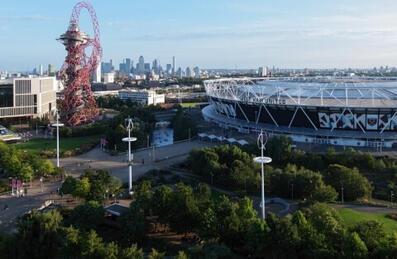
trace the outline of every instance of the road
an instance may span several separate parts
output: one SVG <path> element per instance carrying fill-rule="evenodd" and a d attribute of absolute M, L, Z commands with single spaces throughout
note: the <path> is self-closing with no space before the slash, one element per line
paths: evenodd
<path fill-rule="evenodd" d="M 24 197 L 17 197 L 9 195 L 0 196 L 0 232 L 10 232 L 15 231 L 17 217 L 22 215 L 35 208 L 41 207 L 45 201 L 50 200 L 56 196 L 51 197 L 57 190 L 60 186 L 62 182 L 47 182 L 43 184 L 43 190 L 40 182 L 36 180 L 28 191 L 28 195 Z M 191 150 L 195 148 L 202 148 L 213 144 L 209 142 L 196 141 L 184 142 L 164 147 L 154 149 L 156 163 L 153 160 L 153 149 L 141 150 L 134 153 L 134 163 L 133 170 L 134 178 L 140 177 L 152 169 L 167 168 L 176 163 L 184 161 Z M 61 165 L 69 172 L 77 177 L 86 169 L 90 168 L 97 169 L 103 169 L 107 170 L 113 175 L 120 178 L 124 182 L 128 181 L 127 155 L 112 156 L 96 147 L 87 153 L 76 157 L 66 158 L 61 159 Z M 6 205 L 9 209 L 4 209 Z"/>
<path fill-rule="evenodd" d="M 134 152 L 133 153 L 133 159 L 134 163 L 133 168 L 133 178 L 136 180 L 150 170 L 155 169 L 167 168 L 176 163 L 183 162 L 187 157 L 189 153 L 192 149 L 198 149 L 214 145 L 214 143 L 208 142 L 204 142 L 197 140 L 178 143 L 169 146 L 161 147 L 154 149 L 146 149 Z M 96 148 L 80 156 L 61 159 L 61 166 L 65 168 L 67 172 L 76 176 L 80 175 L 85 169 L 102 169 L 107 170 L 114 176 L 118 177 L 124 182 L 128 182 L 128 173 L 127 154 L 112 156 L 98 148 Z M 153 160 L 153 152 L 154 153 L 155 163 Z"/>
<path fill-rule="evenodd" d="M 43 189 L 40 181 L 32 182 L 32 188 L 29 188 L 27 196 L 23 197 L 19 197 L 8 195 L 0 196 L 0 232 L 13 232 L 15 229 L 15 225 L 17 217 L 22 215 L 35 208 L 38 208 L 42 206 L 46 200 L 51 200 L 52 193 L 56 193 L 57 189 L 61 182 L 47 182 L 43 184 Z M 8 209 L 5 209 L 5 206 L 8 206 Z"/>

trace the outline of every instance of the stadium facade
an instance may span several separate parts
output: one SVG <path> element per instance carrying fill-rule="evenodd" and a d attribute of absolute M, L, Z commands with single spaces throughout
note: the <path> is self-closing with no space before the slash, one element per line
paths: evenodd
<path fill-rule="evenodd" d="M 334 145 L 383 148 L 397 146 L 397 78 L 322 78 L 271 78 L 267 79 L 247 78 L 208 80 L 204 82 L 210 104 L 201 111 L 205 119 L 216 123 L 220 126 L 226 128 L 234 128 L 241 132 L 250 133 L 265 129 L 271 134 L 281 134 L 290 136 L 296 142 L 318 143 Z"/>

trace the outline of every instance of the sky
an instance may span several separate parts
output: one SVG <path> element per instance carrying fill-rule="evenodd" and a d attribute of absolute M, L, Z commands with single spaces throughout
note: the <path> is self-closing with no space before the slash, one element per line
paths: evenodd
<path fill-rule="evenodd" d="M 177 66 L 185 67 L 198 65 L 202 68 L 256 68 L 260 66 L 287 68 L 367 68 L 384 65 L 397 66 L 397 1 L 391 0 L 218 0 L 91 0 L 92 4 L 96 10 L 100 25 L 103 60 L 113 59 L 116 64 L 128 57 L 133 59 L 134 64 L 142 54 L 149 63 L 156 57 L 163 66 L 172 61 L 172 56 L 176 56 Z M 67 29 L 72 8 L 78 1 L 66 0 L 2 0 L 0 4 L 0 70 L 17 71 L 28 71 L 42 63 L 45 67 L 50 63 L 60 67 L 66 54 L 62 45 L 55 39 Z M 92 34 L 88 13 L 84 10 L 81 16 L 82 30 Z"/>

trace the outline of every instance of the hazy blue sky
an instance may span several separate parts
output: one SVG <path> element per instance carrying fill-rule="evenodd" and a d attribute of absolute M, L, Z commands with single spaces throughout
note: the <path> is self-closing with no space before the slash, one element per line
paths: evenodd
<path fill-rule="evenodd" d="M 196 65 L 205 68 L 254 68 L 260 65 L 303 68 L 354 67 L 370 67 L 384 65 L 397 66 L 397 0 L 391 0 L 216 0 L 92 0 L 101 26 L 102 42 L 105 60 L 112 59 L 118 63 L 125 57 L 130 57 L 135 61 L 143 54 L 148 61 L 158 57 L 163 65 L 170 62 L 173 55 L 177 56 L 177 65 L 184 67 Z M 65 54 L 64 47 L 54 40 L 66 29 L 72 8 L 77 1 L 67 0 L 2 0 L 0 4 L 0 69 L 17 70 L 26 70 L 38 65 L 52 63 L 58 66 L 62 64 Z M 86 12 L 82 16 L 84 30 L 91 32 Z"/>

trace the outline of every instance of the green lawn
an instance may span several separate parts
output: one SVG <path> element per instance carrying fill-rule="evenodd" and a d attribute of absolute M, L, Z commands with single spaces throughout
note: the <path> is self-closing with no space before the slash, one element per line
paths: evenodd
<path fill-rule="evenodd" d="M 187 102 L 185 103 L 181 103 L 180 105 L 184 108 L 194 108 L 199 105 L 203 103 L 201 102 L 192 102 L 194 103 L 190 102 L 191 103 Z"/>
<path fill-rule="evenodd" d="M 24 150 L 35 153 L 39 153 L 46 150 L 52 150 L 56 149 L 56 139 L 33 139 L 24 143 L 20 143 L 14 144 L 17 149 Z M 85 137 L 76 137 L 64 138 L 60 138 L 60 151 L 62 152 L 78 148 L 82 145 L 91 143 L 94 141 L 99 141 L 99 136 L 89 136 Z"/>
<path fill-rule="evenodd" d="M 388 233 L 392 233 L 396 231 L 397 231 L 397 221 L 392 219 L 386 218 L 387 214 L 377 213 L 370 213 L 358 211 L 351 209 L 347 208 L 343 208 L 341 209 L 337 209 L 337 210 L 347 226 L 352 226 L 361 221 L 371 220 L 375 220 L 383 224 L 385 229 Z"/>

